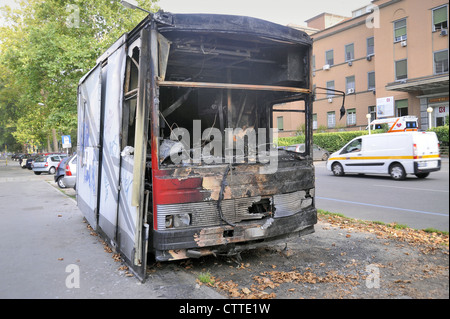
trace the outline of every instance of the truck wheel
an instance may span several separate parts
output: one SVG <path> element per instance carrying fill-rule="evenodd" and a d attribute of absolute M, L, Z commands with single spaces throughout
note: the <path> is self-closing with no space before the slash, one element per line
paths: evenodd
<path fill-rule="evenodd" d="M 415 174 L 417 178 L 422 179 L 426 178 L 429 174 L 430 173 L 418 173 L 416 174 Z"/>
<path fill-rule="evenodd" d="M 406 177 L 406 173 L 402 165 L 398 164 L 394 164 L 390 166 L 389 173 L 394 180 L 404 180 Z"/>
<path fill-rule="evenodd" d="M 332 171 L 335 176 L 342 176 L 344 175 L 344 171 L 342 165 L 339 163 L 334 163 L 332 166 Z"/>

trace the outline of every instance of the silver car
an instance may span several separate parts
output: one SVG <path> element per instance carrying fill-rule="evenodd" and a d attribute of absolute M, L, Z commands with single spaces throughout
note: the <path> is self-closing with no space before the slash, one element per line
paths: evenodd
<path fill-rule="evenodd" d="M 51 154 L 49 155 L 42 155 L 37 157 L 32 164 L 32 169 L 36 175 L 40 175 L 42 173 L 54 174 L 56 172 L 56 168 L 61 160 L 68 155 L 64 154 Z"/>
<path fill-rule="evenodd" d="M 315 144 L 313 144 L 313 160 L 319 160 L 326 161 L 330 155 L 328 151 Z M 287 146 L 285 149 L 289 151 L 298 152 L 300 153 L 305 151 L 305 144 L 292 144 L 294 145 Z"/>
<path fill-rule="evenodd" d="M 77 155 L 73 155 L 72 157 L 67 160 L 65 167 L 65 174 L 63 180 L 64 185 L 68 188 L 76 188 L 76 181 L 77 161 Z"/>

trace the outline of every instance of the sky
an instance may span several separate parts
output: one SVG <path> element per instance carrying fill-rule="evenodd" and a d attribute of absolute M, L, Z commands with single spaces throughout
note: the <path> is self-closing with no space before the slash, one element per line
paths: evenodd
<path fill-rule="evenodd" d="M 159 0 L 159 6 L 165 11 L 175 13 L 212 13 L 241 15 L 255 17 L 285 25 L 292 23 L 300 25 L 306 25 L 304 21 L 317 15 L 324 12 L 332 13 L 345 16 L 351 16 L 351 11 L 370 4 L 371 0 L 344 0 L 340 1 L 332 0 Z M 17 0 L 0 0 L 0 6 L 14 4 Z"/>

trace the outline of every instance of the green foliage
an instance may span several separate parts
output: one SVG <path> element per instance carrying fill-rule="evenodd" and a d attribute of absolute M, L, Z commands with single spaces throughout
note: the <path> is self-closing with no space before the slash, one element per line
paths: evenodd
<path fill-rule="evenodd" d="M 291 137 L 284 137 L 278 138 L 277 144 L 279 145 L 277 146 L 288 146 L 293 144 L 297 144 L 304 143 L 305 139 L 305 136 L 303 135 L 297 135 L 299 136 Z"/>
<path fill-rule="evenodd" d="M 14 10 L 6 6 L 0 9 L 6 23 L 0 29 L 0 109 L 1 125 L 7 124 L 16 130 L 12 134 L 18 142 L 44 145 L 53 128 L 60 134 L 69 134 L 76 138 L 77 116 L 77 88 L 79 79 L 95 65 L 97 57 L 124 33 L 131 30 L 147 15 L 143 11 L 124 8 L 119 1 L 97 0 L 29 0 L 21 2 L 19 8 Z M 139 0 L 140 6 L 153 11 L 157 9 L 154 3 L 158 0 Z M 0 131 L 0 142 L 2 136 Z"/>
<path fill-rule="evenodd" d="M 337 151 L 347 143 L 354 138 L 359 136 L 368 134 L 368 131 L 347 131 L 343 132 L 319 133 L 313 134 L 313 142 L 319 146 L 326 149 L 331 153 Z M 295 137 L 286 137 L 278 138 L 278 146 L 286 146 L 294 144 L 304 143 L 306 137 L 302 136 L 297 136 Z M 382 130 L 376 130 L 371 132 L 374 134 L 381 133 L 385 132 Z"/>
<path fill-rule="evenodd" d="M 438 139 L 442 146 L 449 146 L 449 125 L 445 125 L 445 126 L 434 127 L 428 130 L 428 131 L 432 131 L 435 132 L 438 138 Z"/>
<path fill-rule="evenodd" d="M 368 131 L 347 131 L 343 132 L 319 133 L 313 135 L 313 139 L 314 143 L 323 148 L 327 149 L 331 153 L 337 151 L 347 143 L 354 138 L 359 136 L 368 134 Z"/>
<path fill-rule="evenodd" d="M 356 137 L 363 135 L 369 134 L 369 131 L 348 131 L 346 132 L 317 133 L 313 134 L 313 139 L 314 143 L 321 147 L 326 149 L 331 153 L 335 152 Z M 291 137 L 282 137 L 278 138 L 278 146 L 288 146 L 288 145 L 304 143 L 305 142 L 305 138 L 304 134 L 299 136 Z M 374 134 L 384 133 L 384 130 L 376 130 L 371 132 Z M 448 140 L 448 128 L 447 130 L 447 142 Z"/>

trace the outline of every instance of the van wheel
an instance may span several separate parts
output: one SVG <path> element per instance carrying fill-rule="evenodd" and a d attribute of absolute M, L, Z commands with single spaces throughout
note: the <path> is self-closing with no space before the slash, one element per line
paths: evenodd
<path fill-rule="evenodd" d="M 335 176 L 342 176 L 344 175 L 344 171 L 342 165 L 339 163 L 334 163 L 332 166 L 332 171 Z"/>
<path fill-rule="evenodd" d="M 398 164 L 394 164 L 390 166 L 389 173 L 394 180 L 402 180 L 406 178 L 406 173 L 402 165 Z"/>
<path fill-rule="evenodd" d="M 426 178 L 429 174 L 430 173 L 417 173 L 419 174 L 415 174 L 417 178 L 422 179 Z"/>

